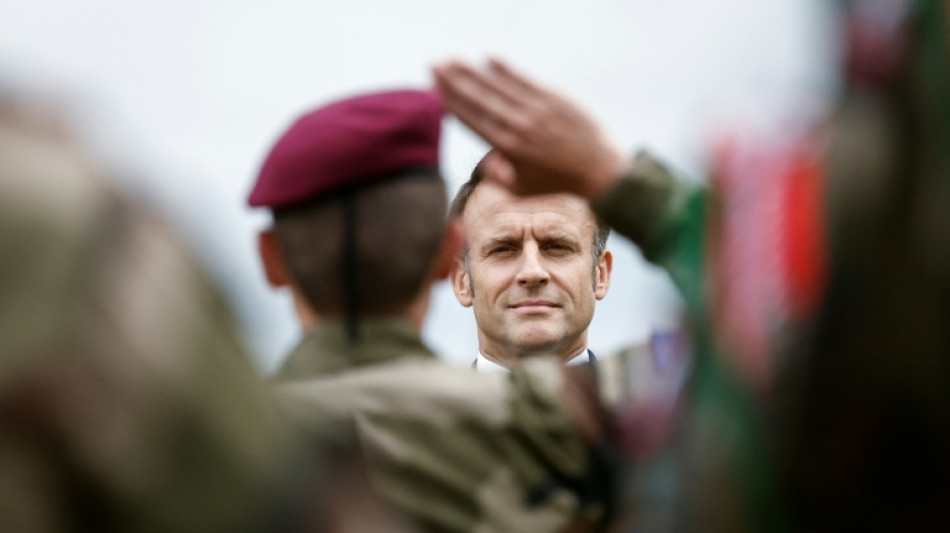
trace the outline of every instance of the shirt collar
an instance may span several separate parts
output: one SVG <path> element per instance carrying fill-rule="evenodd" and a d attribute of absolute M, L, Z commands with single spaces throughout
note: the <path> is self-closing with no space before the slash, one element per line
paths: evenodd
<path fill-rule="evenodd" d="M 479 372 L 508 372 L 509 369 L 492 361 L 479 352 L 475 362 L 472 367 Z M 590 362 L 590 350 L 586 347 L 567 361 L 566 365 L 571 366 L 582 365 Z"/>
<path fill-rule="evenodd" d="M 354 344 L 349 341 L 345 325 L 342 321 L 325 319 L 318 322 L 302 339 L 283 364 L 277 376 L 278 380 L 304 378 L 330 374 L 350 368 L 387 362 L 409 357 L 436 358 L 435 354 L 422 342 L 416 329 L 406 320 L 399 318 L 371 318 L 361 317 L 359 324 L 360 340 Z"/>

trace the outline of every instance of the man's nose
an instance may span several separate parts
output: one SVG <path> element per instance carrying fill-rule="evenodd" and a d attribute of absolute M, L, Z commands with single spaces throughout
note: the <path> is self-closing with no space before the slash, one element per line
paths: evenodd
<path fill-rule="evenodd" d="M 521 264 L 517 276 L 517 281 L 520 286 L 528 287 L 536 285 L 542 285 L 547 284 L 550 278 L 548 271 L 544 266 L 540 252 L 536 246 L 526 246 L 523 250 Z"/>

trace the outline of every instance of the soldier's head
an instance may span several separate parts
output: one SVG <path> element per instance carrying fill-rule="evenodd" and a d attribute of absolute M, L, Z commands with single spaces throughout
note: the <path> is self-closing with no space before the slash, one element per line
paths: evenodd
<path fill-rule="evenodd" d="M 274 215 L 273 227 L 260 233 L 259 248 L 269 283 L 292 288 L 304 328 L 317 316 L 394 315 L 424 311 L 430 283 L 447 275 L 461 238 L 458 228 L 446 232 L 445 213 L 446 209 L 445 188 L 437 168 L 442 105 L 431 92 L 397 91 L 365 95 L 341 100 L 303 115 L 281 136 L 266 159 L 250 198 L 250 205 L 270 207 Z"/>
<path fill-rule="evenodd" d="M 509 366 L 522 357 L 537 354 L 555 354 L 568 359 L 586 346 L 586 333 L 593 315 L 595 301 L 604 297 L 609 287 L 612 257 L 606 246 L 610 228 L 598 221 L 584 201 L 567 193 L 520 198 L 484 179 L 490 152 L 475 168 L 469 181 L 460 188 L 451 208 L 453 218 L 463 220 L 467 241 L 452 276 L 456 297 L 462 305 L 473 308 L 478 328 L 480 351 L 489 358 Z"/>

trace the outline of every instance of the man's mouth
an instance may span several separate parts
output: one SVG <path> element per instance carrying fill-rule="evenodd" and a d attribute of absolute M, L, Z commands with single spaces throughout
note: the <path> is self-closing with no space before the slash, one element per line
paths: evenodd
<path fill-rule="evenodd" d="M 509 306 L 510 309 L 526 312 L 538 312 L 547 311 L 559 307 L 558 305 L 550 301 L 544 300 L 525 300 L 516 303 Z"/>

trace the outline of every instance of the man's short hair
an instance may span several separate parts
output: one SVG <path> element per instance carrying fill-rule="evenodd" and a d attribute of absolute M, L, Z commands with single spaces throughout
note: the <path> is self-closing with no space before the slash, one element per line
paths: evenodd
<path fill-rule="evenodd" d="M 459 189 L 452 202 L 449 213 L 451 217 L 461 217 L 470 198 L 479 184 L 483 181 L 485 172 L 485 163 L 488 157 L 494 151 L 489 151 L 478 163 L 474 168 L 469 179 Z M 610 233 L 610 227 L 599 219 L 592 211 L 591 215 L 594 219 L 596 226 L 593 243 L 593 256 L 595 264 L 598 258 L 604 253 Z M 463 250 L 466 266 L 468 266 L 468 248 L 466 245 Z"/>
<path fill-rule="evenodd" d="M 390 314 L 404 311 L 427 281 L 445 229 L 446 196 L 444 183 L 435 169 L 405 171 L 398 175 L 386 176 L 356 190 L 348 190 L 301 205 L 275 211 L 274 233 L 291 276 L 314 311 L 330 315 L 339 314 L 347 307 L 343 280 L 345 275 L 354 275 L 361 314 Z M 343 273 L 344 237 L 346 230 L 344 195 L 352 195 L 355 209 L 353 239 L 355 273 Z"/>

